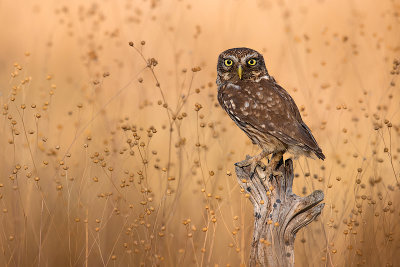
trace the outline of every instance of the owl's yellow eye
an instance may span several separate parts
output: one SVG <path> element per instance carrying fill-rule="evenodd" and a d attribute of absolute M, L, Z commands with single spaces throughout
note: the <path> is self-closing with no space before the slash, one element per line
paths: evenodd
<path fill-rule="evenodd" d="M 230 66 L 232 66 L 233 62 L 232 60 L 228 59 L 227 58 L 224 62 L 225 65 L 229 67 Z"/>
<path fill-rule="evenodd" d="M 247 64 L 251 66 L 252 66 L 256 65 L 257 61 L 255 59 L 252 59 L 248 60 Z"/>

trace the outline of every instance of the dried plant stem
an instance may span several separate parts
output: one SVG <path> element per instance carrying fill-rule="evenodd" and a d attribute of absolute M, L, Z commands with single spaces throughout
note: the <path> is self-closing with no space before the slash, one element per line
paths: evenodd
<path fill-rule="evenodd" d="M 88 248 L 88 208 L 86 208 L 86 213 L 85 230 L 85 267 L 88 267 L 89 249 Z"/>
<path fill-rule="evenodd" d="M 42 225 L 43 221 L 42 223 L 43 211 L 43 202 L 44 202 L 42 198 L 41 205 L 40 222 L 39 239 L 39 243 L 38 260 L 38 266 L 40 266 L 41 261 L 41 257 L 42 241 Z"/>
<path fill-rule="evenodd" d="M 239 184 L 244 190 L 254 206 L 254 214 L 255 218 L 252 245 L 249 264 L 251 266 L 263 266 L 278 267 L 294 266 L 294 246 L 295 236 L 298 230 L 312 222 L 321 212 L 325 203 L 320 203 L 324 197 L 323 191 L 317 190 L 305 197 L 299 197 L 292 192 L 293 181 L 294 177 L 292 159 L 287 159 L 285 163 L 280 165 L 278 170 L 283 174 L 272 174 L 266 170 L 265 166 L 261 162 L 256 168 L 255 175 L 251 176 L 250 166 L 235 168 Z"/>

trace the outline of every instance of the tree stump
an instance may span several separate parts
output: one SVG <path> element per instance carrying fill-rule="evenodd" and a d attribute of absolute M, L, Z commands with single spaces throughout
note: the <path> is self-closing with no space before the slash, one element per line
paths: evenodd
<path fill-rule="evenodd" d="M 250 166 L 244 167 L 240 167 L 236 166 L 235 170 L 237 175 L 238 181 L 241 187 L 250 199 L 254 207 L 254 215 L 255 219 L 251 252 L 250 257 L 250 266 L 289 267 L 287 266 L 294 266 L 294 243 L 296 234 L 298 230 L 312 222 L 321 212 L 325 204 L 320 202 L 324 199 L 324 195 L 321 190 L 317 190 L 305 197 L 301 197 L 294 194 L 292 190 L 294 176 L 293 169 L 293 163 L 291 159 L 286 159 L 285 164 L 281 161 L 277 168 L 278 172 L 269 173 L 263 163 L 258 163 L 254 174 L 251 175 Z"/>

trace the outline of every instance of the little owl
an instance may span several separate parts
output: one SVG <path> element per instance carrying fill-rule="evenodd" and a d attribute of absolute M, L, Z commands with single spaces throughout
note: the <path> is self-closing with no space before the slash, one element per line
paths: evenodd
<path fill-rule="evenodd" d="M 272 153 L 271 161 L 268 167 L 272 173 L 286 151 L 297 157 L 303 154 L 311 158 L 313 153 L 322 160 L 326 158 L 309 129 L 302 119 L 299 111 L 294 101 L 287 91 L 277 84 L 272 76 L 268 75 L 263 56 L 256 51 L 248 48 L 234 48 L 224 51 L 219 55 L 217 69 L 218 101 L 231 118 L 247 135 L 251 140 L 253 144 L 257 144 L 262 150 L 260 154 L 240 163 L 240 167 L 251 165 L 253 172 L 258 161 Z"/>

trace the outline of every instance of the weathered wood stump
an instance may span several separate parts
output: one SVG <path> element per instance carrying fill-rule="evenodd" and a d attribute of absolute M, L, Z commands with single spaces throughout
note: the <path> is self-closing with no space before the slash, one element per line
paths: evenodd
<path fill-rule="evenodd" d="M 254 213 L 255 219 L 252 245 L 249 266 L 259 266 L 282 267 L 294 266 L 294 243 L 296 234 L 298 230 L 312 222 L 321 212 L 325 204 L 320 202 L 324 199 L 324 195 L 321 190 L 317 190 L 305 197 L 301 197 L 294 194 L 292 190 L 294 176 L 293 169 L 293 163 L 291 159 L 287 159 L 283 165 L 282 161 L 278 167 L 278 172 L 269 173 L 262 162 L 257 165 L 255 173 L 252 176 L 250 166 L 244 167 L 240 167 L 236 166 L 235 170 L 240 185 L 248 195 L 254 207 Z"/>

